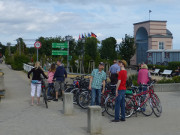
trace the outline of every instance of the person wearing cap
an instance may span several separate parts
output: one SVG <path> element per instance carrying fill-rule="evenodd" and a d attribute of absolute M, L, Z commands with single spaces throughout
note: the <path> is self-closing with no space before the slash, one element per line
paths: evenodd
<path fill-rule="evenodd" d="M 127 72 L 125 68 L 127 66 L 127 62 L 124 60 L 122 60 L 118 62 L 118 66 L 119 65 L 121 69 L 118 75 L 118 80 L 116 88 L 116 94 L 115 109 L 115 119 L 111 121 L 114 122 L 119 122 L 121 120 L 121 121 L 125 121 L 125 100 L 126 84 L 127 76 Z M 121 119 L 119 117 L 120 111 L 120 107 L 121 109 Z"/>
<path fill-rule="evenodd" d="M 111 81 L 112 86 L 113 85 L 117 84 L 118 78 L 118 72 L 120 71 L 120 67 L 117 63 L 117 60 L 114 60 L 114 64 L 110 67 L 109 72 L 110 79 Z"/>
<path fill-rule="evenodd" d="M 89 90 L 91 90 L 91 105 L 100 105 L 101 99 L 101 88 L 102 90 L 102 93 L 104 93 L 105 87 L 106 74 L 103 70 L 104 68 L 104 64 L 105 63 L 101 62 L 100 61 L 98 69 L 94 69 L 91 74 L 89 86 Z M 103 84 L 103 88 L 102 88 L 102 84 Z"/>
<path fill-rule="evenodd" d="M 145 86 L 149 83 L 147 82 L 150 82 L 151 78 L 151 75 L 149 71 L 148 70 L 148 66 L 146 64 L 142 64 L 141 68 L 138 73 L 138 84 L 141 85 L 145 85 L 143 87 L 139 87 L 141 88 L 139 89 L 141 93 L 142 90 L 145 91 L 147 90 L 147 86 Z"/>

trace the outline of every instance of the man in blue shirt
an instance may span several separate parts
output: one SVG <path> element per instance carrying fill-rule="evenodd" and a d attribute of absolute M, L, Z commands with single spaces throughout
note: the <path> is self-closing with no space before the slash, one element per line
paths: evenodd
<path fill-rule="evenodd" d="M 112 86 L 113 85 L 117 84 L 118 78 L 118 74 L 120 70 L 120 66 L 118 65 L 116 60 L 114 60 L 114 64 L 110 67 L 109 72 L 110 79 L 111 81 Z"/>
<path fill-rule="evenodd" d="M 104 63 L 102 62 L 99 63 L 99 68 L 97 69 L 95 69 L 92 71 L 89 85 L 89 90 L 91 90 L 91 105 L 100 105 L 101 99 L 101 91 L 102 85 L 103 83 L 103 88 L 102 93 L 104 93 L 105 87 L 106 73 L 103 71 L 104 67 Z M 96 104 L 95 102 L 96 100 Z"/>
<path fill-rule="evenodd" d="M 67 79 L 67 73 L 65 69 L 61 64 L 61 61 L 59 60 L 57 60 L 57 64 L 58 68 L 57 66 L 56 71 L 54 75 L 53 80 L 56 79 L 55 81 L 55 85 L 56 97 L 53 101 L 58 101 L 58 94 L 59 88 L 62 92 L 63 95 L 64 93 L 64 82 L 66 77 Z"/>

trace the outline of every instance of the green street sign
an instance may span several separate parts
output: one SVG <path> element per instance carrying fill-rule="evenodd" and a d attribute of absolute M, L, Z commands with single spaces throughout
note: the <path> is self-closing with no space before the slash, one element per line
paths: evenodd
<path fill-rule="evenodd" d="M 68 43 L 66 42 L 62 43 L 52 43 L 52 48 L 68 48 Z"/>
<path fill-rule="evenodd" d="M 68 51 L 55 50 L 52 50 L 52 55 L 68 55 Z"/>

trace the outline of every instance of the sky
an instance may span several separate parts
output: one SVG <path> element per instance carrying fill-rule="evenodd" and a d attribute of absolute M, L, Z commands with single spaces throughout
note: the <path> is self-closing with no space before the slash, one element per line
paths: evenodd
<path fill-rule="evenodd" d="M 173 34 L 173 49 L 180 49 L 180 2 L 179 0 L 0 0 L 0 42 L 5 45 L 9 42 L 12 44 L 16 44 L 16 39 L 20 37 L 24 39 L 36 39 L 41 36 L 46 37 L 51 37 L 71 35 L 77 40 L 80 34 L 88 33 L 92 32 L 97 35 L 98 40 L 103 40 L 109 37 L 115 37 L 119 44 L 126 34 L 133 36 L 133 23 L 149 20 L 149 10 L 151 10 L 151 20 L 167 20 L 167 27 Z M 29 46 L 34 46 L 29 41 L 24 42 Z"/>

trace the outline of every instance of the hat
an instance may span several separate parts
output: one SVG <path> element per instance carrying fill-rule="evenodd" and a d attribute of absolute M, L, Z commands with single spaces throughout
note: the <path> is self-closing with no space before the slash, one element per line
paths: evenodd
<path fill-rule="evenodd" d="M 124 60 L 120 60 L 119 63 L 123 63 L 124 67 L 127 67 L 127 62 Z"/>
<path fill-rule="evenodd" d="M 105 63 L 101 62 L 98 64 L 104 66 L 104 64 Z"/>
<path fill-rule="evenodd" d="M 148 66 L 145 64 L 144 64 L 140 67 L 143 69 L 148 69 Z"/>

